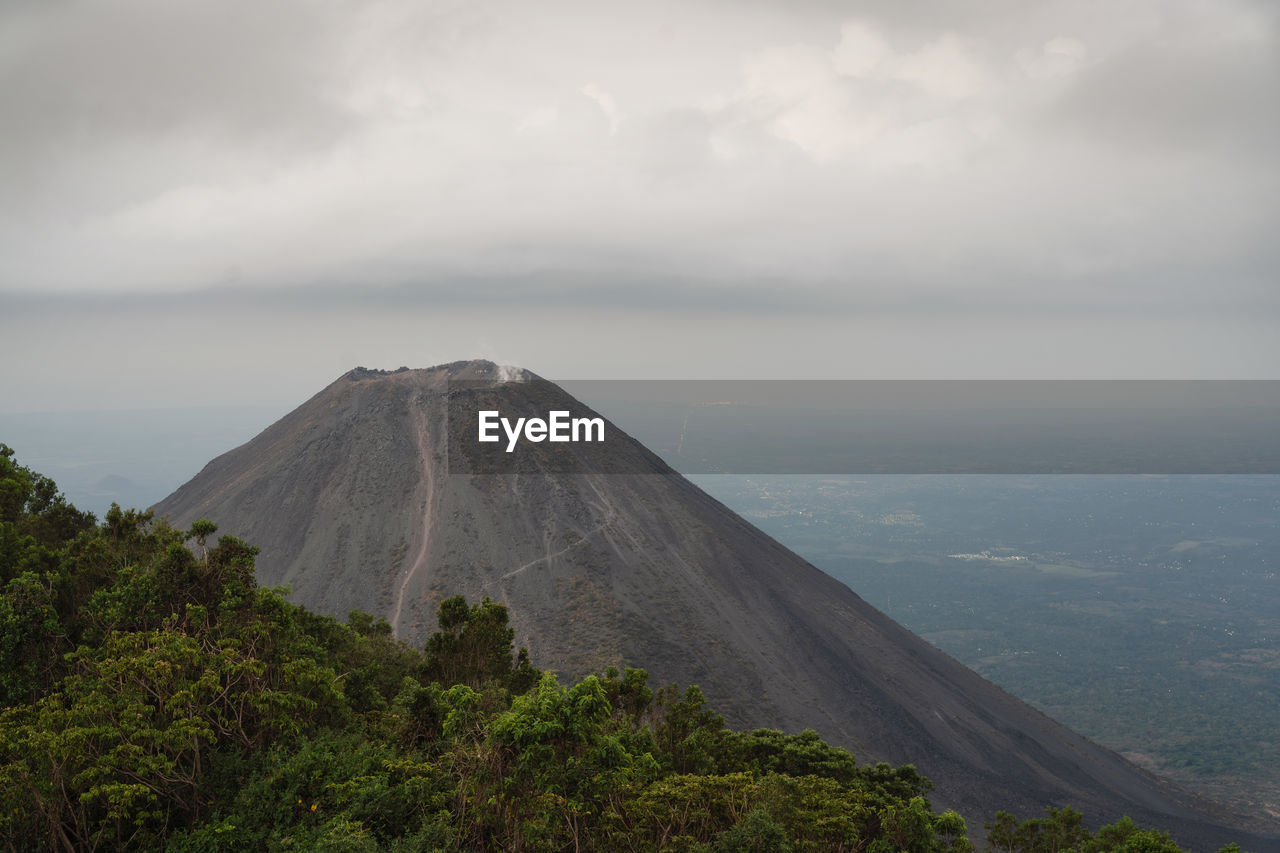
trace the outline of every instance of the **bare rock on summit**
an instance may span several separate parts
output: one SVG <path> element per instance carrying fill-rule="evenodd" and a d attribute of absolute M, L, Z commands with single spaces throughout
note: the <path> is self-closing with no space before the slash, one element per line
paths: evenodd
<path fill-rule="evenodd" d="M 860 759 L 914 764 L 936 783 L 935 804 L 958 808 L 976 828 L 999 807 L 1037 817 L 1047 805 L 1073 805 L 1094 821 L 1112 822 L 1126 813 L 1141 823 L 1168 828 L 1183 845 L 1210 850 L 1234 840 L 1253 850 L 1280 850 L 1276 826 L 1254 822 L 1254 835 L 1239 829 L 1244 820 L 1165 782 L 1046 717 L 917 637 L 697 488 L 610 424 L 611 454 L 622 454 L 626 473 L 558 473 L 528 462 L 511 474 L 450 473 L 449 393 L 461 379 L 518 413 L 589 409 L 537 375 L 484 362 L 460 362 L 423 370 L 352 370 L 249 442 L 211 461 L 198 475 L 155 507 L 180 527 L 204 517 L 261 548 L 257 571 L 261 584 L 289 584 L 298 603 L 343 618 L 353 608 L 384 616 L 402 639 L 419 645 L 434 628 L 437 604 L 448 595 L 487 596 L 507 604 L 518 637 L 537 665 L 573 678 L 616 664 L 644 666 L 658 683 L 698 684 L 732 725 L 816 730 L 826 739 L 852 748 Z"/>

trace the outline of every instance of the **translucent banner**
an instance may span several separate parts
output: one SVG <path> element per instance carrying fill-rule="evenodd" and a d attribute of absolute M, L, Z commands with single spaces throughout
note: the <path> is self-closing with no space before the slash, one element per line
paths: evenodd
<path fill-rule="evenodd" d="M 599 380 L 551 382 L 534 377 L 521 382 L 453 382 L 449 390 L 449 470 L 454 473 L 566 472 L 660 473 L 664 462 L 681 473 L 800 474 L 1271 474 L 1280 473 L 1280 381 L 607 381 Z"/>

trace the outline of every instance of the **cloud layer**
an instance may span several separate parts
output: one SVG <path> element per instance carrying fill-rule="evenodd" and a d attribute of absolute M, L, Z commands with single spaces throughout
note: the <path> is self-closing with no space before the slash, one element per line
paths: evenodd
<path fill-rule="evenodd" d="M 53 297 L 87 312 L 97 304 L 356 306 L 417 309 L 483 306 L 807 314 L 973 317 L 1015 312 L 1024 324 L 1059 316 L 1277 319 L 1280 310 L 1276 224 L 1280 219 L 1280 18 L 1265 0 L 1172 0 L 943 3 L 599 2 L 201 2 L 197 0 L 10 2 L 0 14 L 0 305 L 32 313 Z"/>

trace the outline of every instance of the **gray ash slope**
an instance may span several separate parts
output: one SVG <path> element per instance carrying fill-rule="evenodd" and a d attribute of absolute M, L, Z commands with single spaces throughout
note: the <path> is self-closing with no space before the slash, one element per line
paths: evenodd
<path fill-rule="evenodd" d="M 1136 767 L 1006 693 L 905 629 L 678 475 L 635 441 L 614 442 L 610 452 L 633 455 L 626 467 L 649 474 L 552 473 L 527 463 L 518 473 L 473 475 L 447 473 L 446 399 L 453 380 L 493 380 L 485 393 L 508 414 L 543 415 L 551 408 L 590 412 L 554 385 L 527 373 L 514 383 L 489 362 L 461 362 L 425 370 L 351 371 L 246 444 L 219 457 L 154 509 L 182 527 L 204 517 L 261 548 L 257 571 L 261 584 L 289 584 L 298 603 L 341 617 L 354 608 L 387 617 L 399 637 L 417 645 L 433 630 L 436 606 L 448 595 L 487 596 L 507 604 L 519 643 L 528 647 L 536 664 L 572 679 L 616 663 L 646 667 L 656 683 L 699 684 L 718 711 L 736 727 L 812 728 L 865 759 L 914 764 L 936 783 L 935 803 L 959 809 L 976 828 L 999 807 L 1034 817 L 1047 805 L 1074 805 L 1095 822 L 1128 816 L 1170 830 L 1184 846 L 1211 851 L 1233 839 L 1254 851 L 1280 851 L 1276 825 L 1233 815 Z"/>

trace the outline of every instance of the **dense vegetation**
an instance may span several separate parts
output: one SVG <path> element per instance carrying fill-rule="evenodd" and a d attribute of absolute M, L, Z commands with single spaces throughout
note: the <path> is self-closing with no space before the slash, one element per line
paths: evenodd
<path fill-rule="evenodd" d="M 394 640 L 387 622 L 353 611 L 345 623 L 313 614 L 254 582 L 254 548 L 201 521 L 185 532 L 141 512 L 111 508 L 103 523 L 67 504 L 51 481 L 15 463 L 11 450 L 0 444 L 0 831 L 9 849 L 336 850 L 823 850 L 961 853 L 971 849 L 963 819 L 951 812 L 934 813 L 927 799 L 931 784 L 910 766 L 865 765 L 811 733 L 730 732 L 695 687 L 652 690 L 642 669 L 611 670 L 567 686 L 533 667 L 524 651 L 513 653 L 513 632 L 502 604 L 448 599 L 439 608 L 439 630 L 420 651 Z M 1066 809 L 1023 823 L 1001 812 L 988 827 L 991 848 L 1012 853 L 1178 851 L 1167 837 L 1125 821 L 1091 835 L 1078 814 Z"/>

